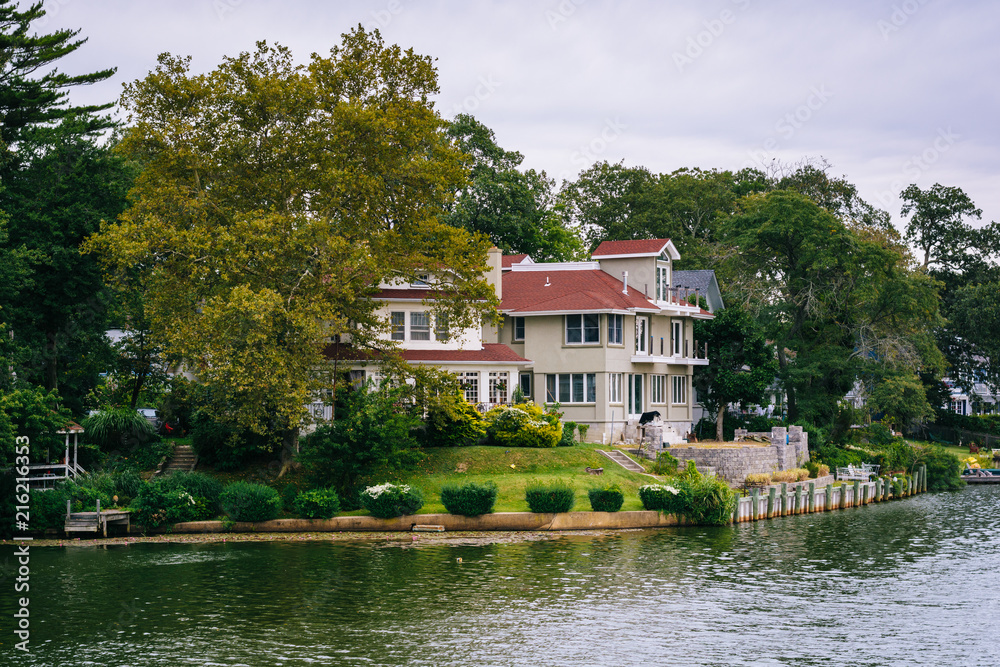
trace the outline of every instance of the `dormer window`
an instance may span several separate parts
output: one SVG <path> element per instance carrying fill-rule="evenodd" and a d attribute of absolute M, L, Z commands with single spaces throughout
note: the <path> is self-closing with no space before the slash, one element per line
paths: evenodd
<path fill-rule="evenodd" d="M 411 284 L 411 287 L 420 288 L 430 288 L 430 278 L 429 274 L 419 274 L 413 281 Z"/>
<path fill-rule="evenodd" d="M 656 269 L 656 300 L 661 302 L 665 301 L 669 301 L 669 266 L 658 262 Z"/>

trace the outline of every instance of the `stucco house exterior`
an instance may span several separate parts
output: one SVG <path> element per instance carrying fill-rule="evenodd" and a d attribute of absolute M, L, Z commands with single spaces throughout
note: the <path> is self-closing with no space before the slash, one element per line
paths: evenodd
<path fill-rule="evenodd" d="M 559 403 L 564 419 L 589 426 L 588 441 L 606 442 L 636 437 L 636 424 L 643 413 L 657 411 L 665 424 L 668 441 L 679 441 L 692 428 L 694 399 L 690 381 L 695 366 L 708 364 L 706 350 L 693 339 L 693 321 L 712 318 L 712 314 L 687 301 L 688 290 L 671 286 L 672 262 L 680 257 L 669 239 L 603 242 L 594 252 L 590 262 L 536 263 L 526 256 L 503 256 L 497 248 L 490 251 L 488 279 L 500 300 L 502 319 L 499 325 L 472 328 L 452 336 L 436 322 L 427 302 L 433 292 L 426 283 L 383 285 L 376 297 L 383 305 L 378 313 L 392 326 L 386 337 L 399 344 L 403 358 L 411 364 L 431 364 L 459 376 L 467 400 L 482 410 L 511 401 L 516 386 L 537 403 Z M 378 378 L 378 363 L 341 356 L 355 379 Z"/>

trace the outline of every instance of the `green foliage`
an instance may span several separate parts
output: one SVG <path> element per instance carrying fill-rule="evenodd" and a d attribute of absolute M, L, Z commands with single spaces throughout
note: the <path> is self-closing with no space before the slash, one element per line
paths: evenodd
<path fill-rule="evenodd" d="M 460 486 L 452 484 L 443 486 L 440 492 L 442 503 L 450 514 L 466 516 L 477 516 L 491 513 L 497 497 L 498 489 L 495 483 L 489 481 L 482 484 L 474 482 L 467 483 Z"/>
<path fill-rule="evenodd" d="M 158 439 L 152 425 L 134 409 L 127 407 L 107 407 L 84 419 L 81 425 L 85 430 L 85 438 L 97 445 L 104 451 L 121 450 L 126 450 L 134 446 L 138 443 L 144 443 Z"/>
<path fill-rule="evenodd" d="M 75 489 L 93 489 L 97 495 L 90 494 L 89 499 L 91 503 L 98 494 L 102 499 L 102 507 L 107 508 L 113 506 L 127 506 L 130 499 L 135 498 L 146 484 L 134 470 L 127 469 L 119 471 L 108 471 L 95 473 L 77 478 L 66 482 L 63 488 L 71 491 Z M 82 496 L 77 493 L 73 493 L 74 497 L 82 499 Z"/>
<path fill-rule="evenodd" d="M 299 493 L 298 489 L 295 484 L 289 483 L 283 489 L 281 493 L 283 510 L 287 512 L 292 512 L 295 507 L 295 501 Z"/>
<path fill-rule="evenodd" d="M 0 392 L 0 468 L 14 464 L 15 436 L 29 437 L 32 455 L 38 459 L 47 451 L 54 453 L 63 450 L 63 439 L 56 432 L 63 429 L 69 421 L 69 412 L 61 407 L 58 392 L 48 391 L 36 386 L 25 386 Z"/>
<path fill-rule="evenodd" d="M 608 512 L 616 512 L 620 510 L 624 500 L 624 494 L 621 489 L 617 484 L 613 484 L 600 488 L 593 488 L 588 491 L 588 497 L 593 511 Z"/>
<path fill-rule="evenodd" d="M 482 416 L 464 397 L 460 392 L 444 393 L 428 400 L 426 409 L 424 441 L 427 446 L 438 447 L 447 447 L 468 446 L 478 444 L 480 439 L 486 435 L 486 427 Z"/>
<path fill-rule="evenodd" d="M 87 511 L 96 511 L 96 501 L 100 500 L 101 508 L 109 508 L 113 506 L 113 491 L 105 486 L 94 485 L 92 481 L 84 477 L 76 480 L 70 479 L 62 482 L 60 486 L 73 501 L 72 508 L 74 512 Z"/>
<path fill-rule="evenodd" d="M 204 498 L 198 498 L 180 488 L 168 489 L 163 486 L 158 479 L 144 486 L 129 506 L 135 521 L 141 525 L 151 528 L 182 522 L 206 520 L 214 517 L 215 513 L 207 506 Z"/>
<path fill-rule="evenodd" d="M 265 485 L 239 481 L 231 483 L 225 487 L 220 496 L 220 502 L 223 510 L 233 521 L 247 521 L 251 522 L 266 521 L 276 518 L 281 508 L 281 497 L 275 489 Z"/>
<path fill-rule="evenodd" d="M 295 497 L 294 504 L 295 511 L 303 518 L 314 519 L 330 519 L 340 511 L 340 498 L 333 489 L 315 489 L 300 493 Z"/>
<path fill-rule="evenodd" d="M 666 485 L 647 485 L 639 488 L 640 499 L 647 510 L 654 510 L 678 516 L 698 525 L 724 525 L 730 522 L 736 506 L 737 498 L 736 493 L 722 480 L 712 477 L 703 476 L 692 470 L 690 464 L 682 476 L 677 478 Z"/>
<path fill-rule="evenodd" d="M 355 390 L 341 390 L 343 405 L 333 422 L 321 426 L 303 440 L 300 459 L 317 486 L 335 488 L 346 505 L 352 504 L 364 479 L 377 471 L 399 470 L 413 465 L 423 458 L 412 433 L 420 420 L 398 407 L 404 390 L 400 388 L 373 389 L 365 387 Z"/>
<path fill-rule="evenodd" d="M 202 464 L 211 466 L 218 471 L 230 471 L 239 469 L 255 457 L 265 454 L 275 454 L 276 443 L 274 439 L 255 433 L 249 429 L 236 427 L 213 418 L 208 412 L 200 410 L 193 415 L 191 434 L 191 443 Z"/>
<path fill-rule="evenodd" d="M 544 483 L 537 481 L 532 481 L 526 486 L 525 497 L 531 513 L 553 513 L 570 512 L 575 502 L 575 494 L 573 488 L 564 482 Z"/>
<path fill-rule="evenodd" d="M 487 434 L 490 444 L 507 447 L 555 447 L 562 439 L 562 426 L 554 415 L 545 413 L 542 407 L 532 402 L 528 402 L 511 406 L 497 406 L 486 413 Z"/>
<path fill-rule="evenodd" d="M 576 444 L 575 436 L 575 432 L 577 428 L 577 422 L 567 421 L 563 422 L 562 433 L 558 446 L 572 446 Z"/>
<path fill-rule="evenodd" d="M 208 509 L 213 515 L 218 513 L 221 509 L 220 501 L 223 490 L 223 485 L 217 478 L 203 473 L 195 472 L 178 471 L 158 479 L 158 483 L 165 491 L 180 490 L 186 491 L 196 498 L 203 499 Z"/>
<path fill-rule="evenodd" d="M 398 485 L 388 483 L 379 485 L 367 487 L 359 494 L 362 506 L 373 516 L 385 519 L 414 514 L 423 506 L 423 498 L 420 491 L 407 485 Z"/>
<path fill-rule="evenodd" d="M 66 491 L 61 488 L 47 490 L 31 490 L 30 520 L 30 525 L 33 530 L 57 530 L 62 532 L 65 524 L 66 512 L 66 501 L 69 497 Z"/>
<path fill-rule="evenodd" d="M 133 471 L 137 472 L 154 470 L 163 458 L 171 456 L 175 446 L 174 441 L 157 438 L 142 442 L 137 439 L 127 443 L 128 449 L 112 452 L 103 459 L 102 466 L 107 471 Z M 81 444 L 81 461 L 83 447 Z M 84 467 L 88 466 L 84 463 Z"/>
<path fill-rule="evenodd" d="M 678 484 L 673 483 L 667 484 L 653 484 L 641 486 L 639 490 L 639 497 L 645 510 L 657 511 L 669 514 L 679 515 L 684 508 Z"/>
<path fill-rule="evenodd" d="M 653 466 L 653 472 L 658 475 L 675 475 L 679 465 L 679 460 L 667 451 L 661 451 L 657 456 Z"/>
<path fill-rule="evenodd" d="M 963 488 L 966 484 L 961 477 L 963 465 L 957 457 L 940 446 L 933 445 L 923 448 L 918 461 L 927 466 L 927 485 L 928 491 L 951 491 Z"/>

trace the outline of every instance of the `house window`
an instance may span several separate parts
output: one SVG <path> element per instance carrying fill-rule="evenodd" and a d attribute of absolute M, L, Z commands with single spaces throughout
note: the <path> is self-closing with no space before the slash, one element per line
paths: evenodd
<path fill-rule="evenodd" d="M 622 373 L 609 373 L 609 403 L 616 404 L 622 403 Z"/>
<path fill-rule="evenodd" d="M 687 376 L 672 376 L 672 404 L 676 405 L 683 404 L 687 405 Z"/>
<path fill-rule="evenodd" d="M 666 375 L 650 375 L 650 399 L 652 404 L 666 404 Z"/>
<path fill-rule="evenodd" d="M 489 402 L 493 404 L 507 403 L 508 385 L 508 372 L 489 372 Z"/>
<path fill-rule="evenodd" d="M 648 318 L 636 316 L 635 323 L 636 328 L 635 333 L 635 348 L 636 354 L 648 354 Z"/>
<path fill-rule="evenodd" d="M 669 301 L 669 294 L 668 267 L 664 266 L 657 266 L 656 271 L 656 299 L 659 301 Z"/>
<path fill-rule="evenodd" d="M 425 288 L 429 287 L 429 274 L 419 274 L 414 280 L 411 284 L 412 287 L 416 287 Z"/>
<path fill-rule="evenodd" d="M 595 314 L 576 314 L 572 315 L 566 315 L 566 342 L 569 344 L 592 343 L 599 343 L 599 315 Z"/>
<path fill-rule="evenodd" d="M 430 315 L 426 312 L 410 312 L 410 339 L 416 341 L 430 341 Z"/>
<path fill-rule="evenodd" d="M 525 341 L 525 317 L 513 317 L 513 328 L 512 341 Z"/>
<path fill-rule="evenodd" d="M 532 377 L 531 373 L 519 373 L 519 382 L 522 393 L 527 398 L 532 397 Z"/>
<path fill-rule="evenodd" d="M 391 339 L 401 341 L 405 340 L 405 312 L 391 312 Z"/>
<path fill-rule="evenodd" d="M 608 317 L 608 344 L 619 345 L 623 344 L 623 324 L 624 316 L 620 314 L 610 314 Z"/>
<path fill-rule="evenodd" d="M 435 316 L 435 339 L 438 341 L 445 342 L 450 340 L 449 323 L 448 315 L 445 313 L 440 313 Z"/>
<path fill-rule="evenodd" d="M 679 320 L 673 320 L 671 323 L 671 351 L 673 356 L 681 356 L 683 348 L 683 321 Z"/>
<path fill-rule="evenodd" d="M 546 376 L 547 392 L 547 402 L 572 403 L 592 403 L 596 401 L 596 374 L 551 374 Z"/>
<path fill-rule="evenodd" d="M 464 393 L 466 401 L 474 405 L 479 402 L 479 372 L 463 372 L 459 374 L 459 383 Z"/>

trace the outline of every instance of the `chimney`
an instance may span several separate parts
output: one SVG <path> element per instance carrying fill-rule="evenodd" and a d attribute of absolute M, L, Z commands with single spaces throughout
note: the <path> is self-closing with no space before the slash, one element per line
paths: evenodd
<path fill-rule="evenodd" d="M 498 247 L 491 247 L 488 252 L 487 261 L 487 282 L 492 285 L 498 299 L 502 300 L 502 259 L 503 253 Z"/>
<path fill-rule="evenodd" d="M 623 294 L 628 295 L 628 271 L 623 271 L 622 274 L 623 290 Z"/>

